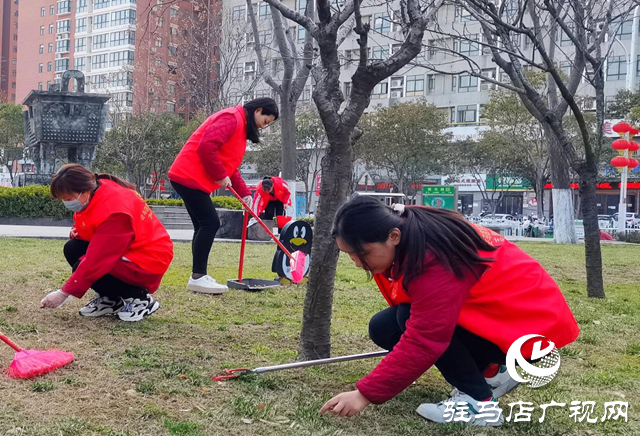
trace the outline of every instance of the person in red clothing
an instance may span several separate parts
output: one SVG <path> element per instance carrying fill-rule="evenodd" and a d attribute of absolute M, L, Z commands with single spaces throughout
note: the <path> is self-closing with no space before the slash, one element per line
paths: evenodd
<path fill-rule="evenodd" d="M 226 285 L 217 283 L 207 272 L 209 254 L 216 234 L 220 226 L 218 215 L 210 199 L 211 193 L 217 189 L 232 186 L 248 205 L 252 204 L 251 193 L 241 176 L 239 169 L 245 153 L 247 139 L 259 144 L 259 135 L 258 130 L 264 128 L 278 118 L 279 111 L 276 102 L 270 98 L 258 98 L 250 101 L 244 105 L 222 110 L 212 115 L 193 133 L 176 158 L 167 174 L 173 187 L 183 200 L 194 226 L 194 234 L 192 242 L 192 253 L 193 259 L 192 274 L 187 285 L 187 290 L 209 294 L 222 294 L 228 289 Z"/>
<path fill-rule="evenodd" d="M 82 298 L 90 287 L 98 295 L 79 311 L 80 315 L 93 317 L 116 314 L 122 321 L 138 321 L 158 310 L 160 304 L 151 296 L 157 289 L 173 258 L 173 244 L 166 230 L 142 198 L 135 190 L 135 186 L 109 174 L 95 174 L 77 163 L 63 166 L 53 178 L 50 188 L 52 197 L 63 201 L 65 206 L 74 212 L 74 221 L 69 240 L 64 247 L 64 256 L 74 271 L 60 289 L 50 293 L 40 302 L 44 308 L 59 308 L 71 297 Z"/>
<path fill-rule="evenodd" d="M 471 424 L 496 426 L 502 424 L 503 416 L 476 417 L 481 402 L 494 402 L 518 385 L 503 368 L 508 348 L 516 339 L 529 334 L 540 334 L 560 348 L 574 341 L 579 333 L 577 324 L 558 286 L 537 261 L 496 233 L 468 222 L 457 212 L 425 207 L 397 205 L 392 209 L 370 197 L 357 197 L 344 205 L 336 215 L 333 232 L 339 248 L 374 278 L 390 307 L 374 315 L 369 324 L 369 335 L 376 344 L 391 351 L 371 373 L 358 382 L 354 391 L 339 394 L 325 404 L 319 413 L 331 412 L 341 416 L 352 416 L 372 404 L 384 403 L 408 387 L 432 366 L 436 366 L 454 388 L 449 401 L 468 403 Z M 446 404 L 422 403 L 416 412 L 433 422 L 445 422 Z M 523 352 L 523 357 L 531 359 L 531 353 Z"/>
<path fill-rule="evenodd" d="M 276 216 L 281 216 L 285 215 L 285 207 L 289 207 L 292 205 L 291 200 L 291 196 L 288 184 L 280 177 L 274 176 L 270 176 L 264 178 L 257 186 L 256 192 L 253 199 L 253 204 L 252 208 L 255 214 L 264 219 L 272 220 Z"/>

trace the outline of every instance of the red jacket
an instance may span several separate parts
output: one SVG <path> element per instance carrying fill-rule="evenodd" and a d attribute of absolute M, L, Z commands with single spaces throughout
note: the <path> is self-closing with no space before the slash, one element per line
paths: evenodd
<path fill-rule="evenodd" d="M 222 110 L 210 116 L 191 136 L 174 161 L 168 173 L 169 179 L 187 187 L 203 191 L 209 194 L 220 187 L 216 182 L 229 176 L 235 189 L 242 197 L 250 195 L 250 191 L 240 176 L 239 168 L 246 150 L 246 120 L 244 108 L 240 105 L 235 107 Z"/>
<path fill-rule="evenodd" d="M 423 275 L 411 282 L 407 291 L 402 290 L 401 279 L 392 282 L 378 274 L 376 280 L 390 305 L 411 302 L 411 310 L 406 329 L 399 342 L 371 373 L 357 383 L 358 390 L 373 403 L 382 403 L 392 398 L 416 380 L 433 365 L 448 347 L 456 324 L 496 344 L 506 353 L 512 342 L 525 334 L 540 334 L 552 341 L 560 348 L 574 341 L 580 333 L 577 324 L 558 286 L 538 262 L 501 236 L 487 229 L 475 226 L 484 239 L 499 248 L 492 252 L 479 252 L 484 257 L 492 258 L 479 280 L 469 272 L 463 280 L 457 279 L 453 272 L 432 261 Z"/>
<path fill-rule="evenodd" d="M 79 266 L 63 286 L 62 290 L 80 298 L 95 281 L 107 273 L 114 275 L 126 282 L 140 286 L 154 293 L 173 258 L 173 244 L 166 230 L 137 192 L 123 187 L 112 181 L 102 179 L 98 188 L 83 211 L 74 214 L 75 227 L 78 239 L 89 241 L 89 247 Z M 123 256 L 129 261 L 122 261 Z"/>
<path fill-rule="evenodd" d="M 273 182 L 273 190 L 272 194 L 267 193 L 262 187 L 262 181 L 258 183 L 255 195 L 254 196 L 253 205 L 252 209 L 256 215 L 262 214 L 270 201 L 280 201 L 287 207 L 292 205 L 291 201 L 291 197 L 288 184 L 281 177 L 274 176 L 270 177 Z"/>

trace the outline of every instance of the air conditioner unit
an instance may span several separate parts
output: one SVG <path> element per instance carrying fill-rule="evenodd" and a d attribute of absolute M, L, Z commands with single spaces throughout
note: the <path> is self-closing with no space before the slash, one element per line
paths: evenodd
<path fill-rule="evenodd" d="M 392 90 L 391 93 L 391 98 L 402 98 L 403 96 L 403 91 L 401 90 Z"/>
<path fill-rule="evenodd" d="M 402 87 L 403 85 L 403 79 L 392 79 L 391 82 L 391 87 L 393 88 Z"/>
<path fill-rule="evenodd" d="M 481 90 L 484 91 L 494 90 L 498 87 L 495 84 L 491 83 L 483 83 L 485 84 L 481 84 Z"/>

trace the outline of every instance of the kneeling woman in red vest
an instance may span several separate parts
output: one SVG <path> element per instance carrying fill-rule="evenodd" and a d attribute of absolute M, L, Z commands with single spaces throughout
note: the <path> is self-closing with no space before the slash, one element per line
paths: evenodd
<path fill-rule="evenodd" d="M 117 315 L 122 321 L 138 321 L 156 311 L 160 305 L 151 295 L 156 291 L 173 258 L 173 245 L 166 230 L 142 198 L 135 190 L 135 186 L 109 174 L 95 174 L 78 164 L 69 164 L 62 167 L 54 177 L 50 187 L 52 197 L 63 201 L 65 206 L 74 212 L 74 225 L 71 232 L 71 239 L 64 245 L 64 255 L 74 271 L 60 289 L 47 295 L 41 302 L 43 307 L 58 308 L 71 297 L 81 298 L 90 287 L 98 295 L 79 311 L 80 315 L 89 316 Z"/>
<path fill-rule="evenodd" d="M 176 158 L 167 174 L 173 187 L 183 200 L 194 226 L 194 234 L 192 244 L 192 253 L 193 259 L 192 274 L 187 285 L 187 290 L 209 294 L 222 294 L 228 289 L 226 285 L 217 283 L 207 272 L 209 254 L 216 234 L 220 227 L 220 220 L 210 197 L 211 193 L 217 189 L 232 186 L 248 205 L 252 204 L 251 193 L 241 176 L 239 169 L 246 150 L 246 139 L 259 144 L 258 130 L 264 128 L 278 118 L 279 111 L 276 102 L 270 98 L 258 98 L 250 101 L 244 105 L 222 110 L 212 115 L 193 133 Z"/>
<path fill-rule="evenodd" d="M 289 207 L 292 205 L 291 201 L 291 197 L 288 184 L 281 177 L 273 176 L 268 176 L 258 183 L 252 206 L 253 212 L 262 219 L 272 220 L 276 216 L 281 216 L 285 215 L 285 207 Z"/>
<path fill-rule="evenodd" d="M 448 382 L 455 387 L 448 401 L 469 403 L 470 423 L 478 425 L 501 425 L 503 416 L 475 417 L 481 406 L 479 402 L 494 401 L 518 385 L 500 365 L 504 365 L 506 353 L 513 342 L 525 335 L 534 334 L 542 335 L 560 348 L 574 341 L 580 333 L 577 324 L 558 286 L 538 262 L 496 233 L 468 222 L 458 213 L 441 209 L 395 205 L 393 210 L 373 198 L 357 197 L 343 206 L 335 217 L 334 232 L 340 250 L 348 254 L 357 266 L 372 274 L 391 307 L 376 314 L 370 321 L 369 335 L 376 344 L 391 351 L 370 374 L 359 381 L 356 390 L 339 394 L 324 405 L 320 413 L 329 411 L 342 416 L 352 416 L 370 405 L 384 403 L 408 387 L 432 366 L 436 366 Z M 434 422 L 445 422 L 446 405 L 423 403 L 416 412 Z"/>

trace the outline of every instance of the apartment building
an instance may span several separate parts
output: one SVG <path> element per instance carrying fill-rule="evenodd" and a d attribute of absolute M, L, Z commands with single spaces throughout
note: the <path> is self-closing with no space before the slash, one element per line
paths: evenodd
<path fill-rule="evenodd" d="M 10 102 L 14 103 L 16 99 L 17 72 L 18 34 L 19 22 L 19 0 L 0 0 L 0 102 Z"/>

